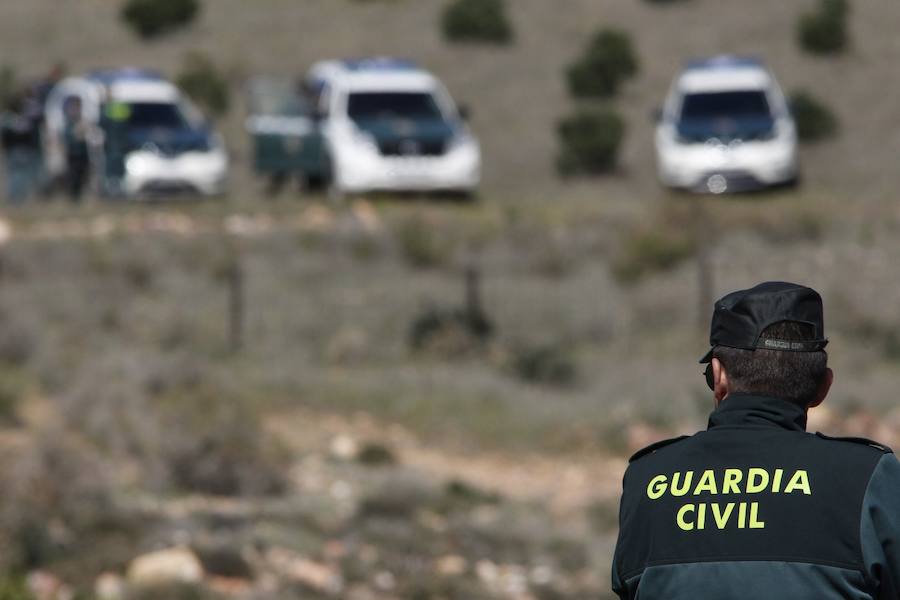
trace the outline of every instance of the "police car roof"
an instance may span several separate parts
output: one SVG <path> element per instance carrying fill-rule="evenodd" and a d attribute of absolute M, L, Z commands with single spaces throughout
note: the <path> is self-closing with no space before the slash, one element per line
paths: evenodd
<path fill-rule="evenodd" d="M 165 81 L 165 78 L 158 72 L 154 70 L 136 67 L 122 67 L 124 68 L 106 69 L 98 69 L 88 72 L 85 78 L 104 84 L 109 84 L 120 81 Z"/>
<path fill-rule="evenodd" d="M 113 99 L 122 102 L 150 102 L 167 103 L 176 102 L 180 99 L 181 95 L 176 86 L 167 80 L 158 72 L 153 70 L 133 67 L 95 70 L 85 74 L 84 79 L 107 90 Z"/>
<path fill-rule="evenodd" d="M 429 90 L 435 87 L 435 78 L 411 60 L 386 57 L 374 57 L 357 59 L 323 61 L 315 64 L 310 70 L 309 79 L 335 82 L 351 91 L 396 91 Z"/>
<path fill-rule="evenodd" d="M 677 85 L 682 93 L 718 92 L 740 90 L 764 90 L 769 88 L 773 82 L 772 76 L 762 62 L 755 58 L 726 55 L 722 55 L 709 58 L 690 61 L 679 77 Z"/>

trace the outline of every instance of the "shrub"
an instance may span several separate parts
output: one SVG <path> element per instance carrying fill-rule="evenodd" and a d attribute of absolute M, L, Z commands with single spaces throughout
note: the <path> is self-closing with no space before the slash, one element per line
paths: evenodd
<path fill-rule="evenodd" d="M 389 446 L 376 442 L 367 442 L 361 449 L 357 457 L 357 461 L 368 466 L 382 466 L 395 464 L 397 460 L 395 453 Z"/>
<path fill-rule="evenodd" d="M 639 64 L 629 35 L 624 31 L 605 29 L 597 32 L 590 42 L 583 56 L 570 66 L 567 71 L 567 76 L 570 92 L 574 97 L 610 97 L 616 93 L 621 83 L 638 72 Z"/>
<path fill-rule="evenodd" d="M 494 327 L 486 315 L 479 311 L 433 307 L 427 307 L 423 312 L 415 317 L 409 330 L 409 344 L 413 350 L 445 357 L 459 357 L 481 350 L 494 332 Z"/>
<path fill-rule="evenodd" d="M 454 240 L 448 238 L 445 232 L 438 231 L 428 220 L 419 216 L 415 216 L 403 221 L 396 231 L 397 239 L 401 253 L 411 266 L 424 269 L 437 267 L 447 264 L 451 259 L 456 249 Z"/>
<path fill-rule="evenodd" d="M 0 367 L 0 427 L 7 425 L 19 425 L 19 420 L 18 409 L 27 388 L 27 381 L 23 374 L 17 369 Z"/>
<path fill-rule="evenodd" d="M 620 283 L 632 283 L 651 273 L 672 269 L 694 253 L 694 244 L 690 238 L 678 234 L 661 231 L 652 231 L 637 234 L 625 243 L 622 253 L 612 264 L 612 274 Z"/>
<path fill-rule="evenodd" d="M 29 591 L 25 582 L 22 578 L 11 577 L 7 576 L 0 579 L 0 600 L 34 600 L 33 596 Z"/>
<path fill-rule="evenodd" d="M 808 52 L 816 54 L 833 54 L 842 52 L 846 47 L 848 40 L 846 21 L 849 10 L 847 0 L 820 0 L 818 10 L 802 15 L 798 21 L 797 30 L 798 40 L 802 48 Z"/>
<path fill-rule="evenodd" d="M 624 122 L 618 114 L 609 110 L 584 110 L 562 120 L 557 127 L 561 147 L 557 162 L 557 168 L 562 175 L 570 175 L 580 172 L 592 174 L 598 174 L 611 171 L 616 165 L 619 149 L 625 130 Z"/>
<path fill-rule="evenodd" d="M 141 38 L 152 38 L 189 24 L 195 19 L 200 10 L 199 0 L 126 0 L 121 11 L 121 17 Z"/>
<path fill-rule="evenodd" d="M 7 64 L 0 65 L 0 66 L 0 109 L 6 110 L 10 105 L 16 91 L 17 81 L 15 68 Z"/>
<path fill-rule="evenodd" d="M 90 534 L 107 526 L 114 517 L 113 489 L 107 465 L 92 448 L 79 439 L 54 430 L 41 433 L 4 466 L 4 489 L 0 497 L 0 539 L 6 540 L 0 551 L 0 569 L 34 569 L 46 564 Z"/>
<path fill-rule="evenodd" d="M 796 123 L 798 136 L 801 141 L 808 142 L 815 142 L 833 136 L 839 127 L 836 117 L 828 107 L 804 89 L 791 94 L 791 109 Z"/>
<path fill-rule="evenodd" d="M 442 19 L 442 27 L 445 38 L 453 42 L 479 42 L 501 44 L 509 43 L 513 36 L 513 31 L 506 14 L 504 0 L 454 0 L 445 8 Z"/>
<path fill-rule="evenodd" d="M 282 449 L 267 439 L 262 430 L 258 413 L 245 400 L 212 388 L 202 386 L 193 390 L 183 390 L 160 400 L 163 428 L 166 433 L 161 450 L 170 479 L 176 487 L 185 491 L 219 495 L 263 495 L 283 492 L 285 485 L 285 458 Z"/>
<path fill-rule="evenodd" d="M 560 386 L 567 386 L 573 384 L 577 377 L 577 368 L 571 354 L 564 348 L 555 344 L 547 344 L 520 348 L 514 352 L 512 364 L 514 373 L 525 382 Z"/>
<path fill-rule="evenodd" d="M 181 71 L 176 78 L 176 83 L 185 93 L 206 110 L 213 115 L 223 115 L 228 111 L 230 104 L 229 88 L 226 79 L 215 64 L 204 54 L 195 52 L 188 55 L 185 59 Z"/>

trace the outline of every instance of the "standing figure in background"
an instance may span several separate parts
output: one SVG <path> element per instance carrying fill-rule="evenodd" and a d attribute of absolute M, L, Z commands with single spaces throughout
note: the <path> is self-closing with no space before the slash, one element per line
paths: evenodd
<path fill-rule="evenodd" d="M 66 190 L 72 202 L 79 202 L 87 182 L 90 168 L 90 157 L 88 139 L 88 127 L 83 118 L 80 98 L 72 97 L 65 102 L 65 124 L 63 136 L 64 140 L 66 163 Z"/>
<path fill-rule="evenodd" d="M 54 171 L 47 162 L 49 156 L 48 147 L 60 141 L 52 137 L 48 138 L 44 118 L 47 100 L 52 90 L 66 75 L 65 65 L 61 63 L 55 63 L 46 74 L 35 82 L 31 88 L 32 94 L 39 112 L 40 130 L 42 136 L 41 155 L 41 169 L 39 182 L 41 195 L 48 198 L 60 189 L 62 182 L 60 177 L 50 175 Z"/>
<path fill-rule="evenodd" d="M 99 124 L 103 138 L 103 168 L 102 191 L 104 195 L 113 198 L 118 198 L 124 196 L 123 181 L 125 174 L 125 159 L 128 148 L 128 122 L 131 112 L 128 104 L 113 100 L 109 100 L 103 105 Z"/>
<path fill-rule="evenodd" d="M 0 143 L 3 149 L 6 163 L 7 199 L 14 204 L 22 204 L 37 190 L 42 170 L 42 162 L 40 127 L 40 118 L 35 118 L 31 99 L 23 93 L 17 93 L 12 98 L 0 118 Z"/>

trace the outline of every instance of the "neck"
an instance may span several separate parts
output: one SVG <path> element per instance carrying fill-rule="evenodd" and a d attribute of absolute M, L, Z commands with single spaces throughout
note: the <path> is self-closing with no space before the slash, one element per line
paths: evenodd
<path fill-rule="evenodd" d="M 783 428 L 802 431 L 806 429 L 807 417 L 807 409 L 793 402 L 769 396 L 745 393 L 730 393 L 718 403 L 716 409 L 709 418 L 709 427 L 725 425 L 775 425 Z"/>

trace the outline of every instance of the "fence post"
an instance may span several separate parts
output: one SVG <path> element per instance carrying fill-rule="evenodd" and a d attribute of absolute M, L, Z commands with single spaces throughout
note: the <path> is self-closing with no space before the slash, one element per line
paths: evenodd
<path fill-rule="evenodd" d="M 694 210 L 694 233 L 695 237 L 698 280 L 698 309 L 697 313 L 699 330 L 706 335 L 708 329 L 714 292 L 713 269 L 711 258 L 711 249 L 713 245 L 713 237 L 714 233 L 705 204 L 705 199 L 697 198 L 693 200 Z"/>
<path fill-rule="evenodd" d="M 239 251 L 235 249 L 232 255 L 227 269 L 226 276 L 228 291 L 228 323 L 229 347 L 232 353 L 237 353 L 242 349 L 244 340 L 245 303 L 245 292 L 244 288 L 245 282 L 244 270 Z"/>
<path fill-rule="evenodd" d="M 482 315 L 482 309 L 480 283 L 480 272 L 474 262 L 470 262 L 465 269 L 465 310 L 468 315 Z"/>

